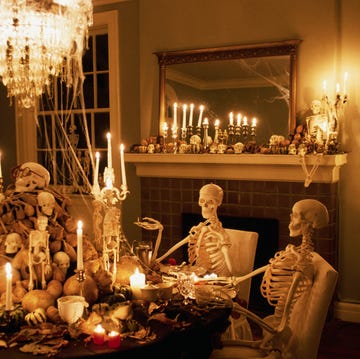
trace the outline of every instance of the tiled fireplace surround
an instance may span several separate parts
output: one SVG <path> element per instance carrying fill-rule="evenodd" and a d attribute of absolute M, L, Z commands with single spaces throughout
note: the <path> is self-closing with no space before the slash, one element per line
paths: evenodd
<path fill-rule="evenodd" d="M 312 198 L 321 201 L 329 211 L 329 226 L 316 232 L 314 238 L 315 250 L 337 269 L 338 253 L 338 184 L 341 166 L 346 163 L 346 154 L 321 157 L 309 156 L 306 160 L 307 168 L 312 169 L 314 164 L 320 164 L 309 187 L 304 186 L 304 173 L 297 156 L 279 155 L 243 155 L 231 157 L 233 155 L 184 155 L 158 154 L 153 155 L 127 154 L 125 158 L 127 163 L 133 163 L 136 167 L 136 173 L 141 179 L 141 208 L 143 217 L 151 217 L 161 222 L 164 227 L 159 255 L 163 253 L 183 238 L 182 217 L 184 213 L 202 214 L 198 204 L 199 190 L 205 184 L 212 182 L 217 184 L 224 189 L 224 201 L 218 210 L 218 216 L 224 216 L 254 218 L 258 219 L 269 218 L 278 220 L 278 249 L 282 249 L 289 243 L 299 244 L 302 238 L 290 238 L 288 228 L 291 210 L 294 203 L 301 199 Z M 156 232 L 143 230 L 143 238 L 155 238 Z"/>

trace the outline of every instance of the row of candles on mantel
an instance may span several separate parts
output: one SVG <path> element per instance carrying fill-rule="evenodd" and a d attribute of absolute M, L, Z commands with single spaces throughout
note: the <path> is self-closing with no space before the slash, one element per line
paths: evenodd
<path fill-rule="evenodd" d="M 182 115 L 182 124 L 181 128 L 184 129 L 188 127 L 193 127 L 193 118 L 195 105 L 190 103 L 189 108 L 190 108 L 189 117 L 189 121 L 187 125 L 187 111 L 188 105 L 183 103 L 182 108 L 183 117 Z M 236 118 L 237 120 L 235 125 L 234 122 L 234 113 L 230 111 L 229 116 L 229 126 L 248 126 L 248 120 L 246 116 L 243 117 L 241 113 L 237 114 Z M 198 129 L 204 125 L 209 125 L 208 119 L 205 116 L 204 120 L 203 117 L 205 106 L 200 104 L 199 109 L 199 115 L 197 125 Z M 175 102 L 173 105 L 173 121 L 172 130 L 180 128 L 178 126 L 177 114 L 179 105 Z M 254 116 L 251 123 L 251 127 L 256 127 L 257 120 Z M 164 123 L 164 127 L 163 129 L 167 131 L 168 127 L 167 123 Z M 214 121 L 219 123 L 218 118 Z"/>

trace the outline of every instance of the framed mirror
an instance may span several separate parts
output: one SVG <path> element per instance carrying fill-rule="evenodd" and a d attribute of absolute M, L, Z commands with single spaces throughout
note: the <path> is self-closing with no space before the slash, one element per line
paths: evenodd
<path fill-rule="evenodd" d="M 194 106 L 191 121 L 193 126 L 200 124 L 200 119 L 208 118 L 209 124 L 209 131 L 217 118 L 220 122 L 220 127 L 226 129 L 231 121 L 229 117 L 234 117 L 235 125 L 238 118 L 246 117 L 249 122 L 256 117 L 256 139 L 259 144 L 267 142 L 272 134 L 287 136 L 296 129 L 296 67 L 298 46 L 302 40 L 287 40 L 276 42 L 246 45 L 236 45 L 224 47 L 155 52 L 159 65 L 159 134 L 163 134 L 164 123 L 170 128 L 175 117 L 179 128 L 189 125 L 190 117 L 190 105 Z M 199 110 L 202 105 L 204 110 Z"/>

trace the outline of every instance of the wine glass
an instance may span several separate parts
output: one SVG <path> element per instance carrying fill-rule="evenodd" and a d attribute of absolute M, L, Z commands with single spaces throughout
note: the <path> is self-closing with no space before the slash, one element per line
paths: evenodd
<path fill-rule="evenodd" d="M 194 273 L 192 272 L 182 272 L 184 271 L 177 273 L 177 286 L 180 294 L 184 297 L 183 304 L 186 305 L 190 303 L 189 299 L 193 299 L 194 297 Z"/>

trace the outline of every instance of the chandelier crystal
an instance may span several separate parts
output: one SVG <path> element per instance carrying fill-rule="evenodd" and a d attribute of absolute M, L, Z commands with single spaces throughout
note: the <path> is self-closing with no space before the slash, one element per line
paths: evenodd
<path fill-rule="evenodd" d="M 92 13 L 93 9 L 91 0 L 0 0 L 0 79 L 7 88 L 7 94 L 9 98 L 16 97 L 20 106 L 27 108 L 34 106 L 38 97 L 42 95 L 54 77 L 58 77 L 69 86 L 78 86 L 79 79 L 83 77 L 82 64 L 82 56 L 87 43 L 88 29 L 92 24 Z"/>

